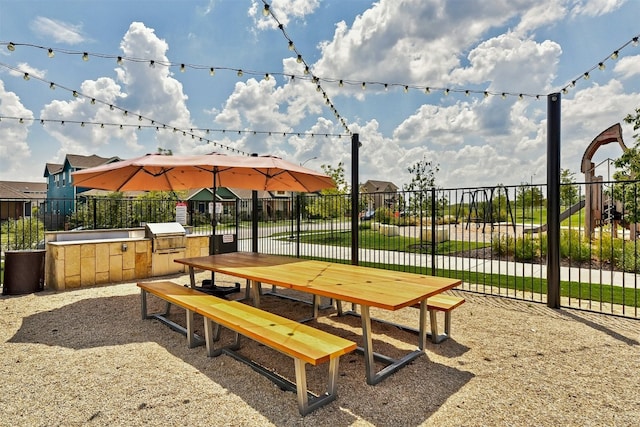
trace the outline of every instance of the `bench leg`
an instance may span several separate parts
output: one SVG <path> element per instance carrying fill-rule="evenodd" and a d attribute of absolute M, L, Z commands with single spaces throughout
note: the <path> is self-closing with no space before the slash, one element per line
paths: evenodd
<path fill-rule="evenodd" d="M 235 333 L 234 343 L 216 349 L 214 346 L 214 342 L 219 340 L 221 328 L 219 324 L 215 323 L 210 319 L 205 317 L 204 319 L 205 339 L 206 349 L 208 357 L 216 357 L 226 350 L 238 350 L 240 347 L 240 333 Z"/>
<path fill-rule="evenodd" d="M 302 360 L 298 358 L 294 358 L 296 378 L 296 389 L 299 411 L 302 416 L 306 415 L 319 407 L 324 405 L 336 399 L 337 395 L 337 385 L 339 357 L 330 359 L 329 371 L 329 375 L 326 392 L 316 397 L 312 397 L 310 402 L 309 398 L 309 394 L 307 386 L 306 373 L 306 363 Z"/>
<path fill-rule="evenodd" d="M 451 311 L 445 311 L 445 325 L 444 334 L 439 334 L 438 330 L 437 319 L 437 310 L 430 310 L 431 337 L 432 342 L 437 344 L 442 342 L 450 336 L 451 318 Z"/>

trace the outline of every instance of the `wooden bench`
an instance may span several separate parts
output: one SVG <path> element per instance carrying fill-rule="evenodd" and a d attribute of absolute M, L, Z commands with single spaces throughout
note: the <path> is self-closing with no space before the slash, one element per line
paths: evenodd
<path fill-rule="evenodd" d="M 237 301 L 231 301 L 220 298 L 171 282 L 170 281 L 137 283 L 141 290 L 142 310 L 142 317 L 148 319 L 146 294 L 150 293 L 187 310 L 187 336 L 193 337 L 193 312 L 204 317 L 205 340 L 208 356 L 213 357 L 225 353 L 250 366 L 276 383 L 282 388 L 296 392 L 300 414 L 304 415 L 336 399 L 339 357 L 356 349 L 356 343 L 320 330 Z M 294 359 L 296 381 L 294 383 L 235 352 L 240 346 L 240 336 L 244 336 L 289 356 Z M 329 361 L 329 376 L 326 392 L 320 395 L 314 395 L 307 389 L 306 372 L 306 364 L 319 365 Z M 221 325 L 235 332 L 235 338 L 232 344 L 215 349 L 213 341 L 219 341 Z"/>
<path fill-rule="evenodd" d="M 456 308 L 465 302 L 465 298 L 443 294 L 439 294 L 427 299 L 427 308 L 430 315 L 431 339 L 434 343 L 439 343 L 449 337 L 451 332 L 451 312 Z M 439 334 L 437 320 L 437 312 L 445 312 L 445 319 L 444 334 Z"/>

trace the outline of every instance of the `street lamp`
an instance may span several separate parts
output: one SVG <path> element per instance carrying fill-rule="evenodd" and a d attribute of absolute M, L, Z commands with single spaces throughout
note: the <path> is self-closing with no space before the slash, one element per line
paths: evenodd
<path fill-rule="evenodd" d="M 303 166 L 308 162 L 312 160 L 314 160 L 318 158 L 319 157 L 316 156 L 312 157 L 308 159 L 301 163 L 300 162 L 300 166 Z"/>

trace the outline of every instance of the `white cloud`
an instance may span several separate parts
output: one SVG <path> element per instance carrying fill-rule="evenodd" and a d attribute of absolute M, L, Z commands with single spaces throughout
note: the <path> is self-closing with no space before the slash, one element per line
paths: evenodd
<path fill-rule="evenodd" d="M 286 27 L 292 19 L 302 19 L 306 16 L 314 12 L 319 6 L 319 0 L 273 0 L 269 2 L 271 11 L 281 24 Z M 254 20 L 256 28 L 260 30 L 271 29 L 277 28 L 278 24 L 271 16 L 263 16 L 264 3 L 260 1 L 253 0 L 248 13 Z"/>
<path fill-rule="evenodd" d="M 580 1 L 577 1 L 572 13 L 575 15 L 600 16 L 611 12 L 621 7 L 627 0 L 584 0 Z"/>
<path fill-rule="evenodd" d="M 26 174 L 32 172 L 24 166 L 29 164 L 31 153 L 27 140 L 32 121 L 28 120 L 33 118 L 32 112 L 25 108 L 20 99 L 15 93 L 6 91 L 4 82 L 0 79 L 0 105 L 2 108 L 2 115 L 9 117 L 15 117 L 27 119 L 22 125 L 18 120 L 13 120 L 5 119 L 0 122 L 0 133 L 2 136 L 2 142 L 0 145 L 0 176 L 2 180 L 18 180 L 28 178 Z"/>
<path fill-rule="evenodd" d="M 74 25 L 70 23 L 41 16 L 37 16 L 30 22 L 29 26 L 32 31 L 37 34 L 40 38 L 57 43 L 63 43 L 72 45 L 76 45 L 88 41 L 82 30 L 82 25 Z"/>
<path fill-rule="evenodd" d="M 622 58 L 616 63 L 614 68 L 614 72 L 624 79 L 628 79 L 640 75 L 640 55 L 633 56 L 627 56 Z"/>

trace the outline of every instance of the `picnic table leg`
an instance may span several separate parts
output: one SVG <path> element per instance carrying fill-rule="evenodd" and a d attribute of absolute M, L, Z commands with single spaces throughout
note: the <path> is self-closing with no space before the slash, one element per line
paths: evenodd
<path fill-rule="evenodd" d="M 261 282 L 255 281 L 256 280 L 251 280 L 251 286 L 253 293 L 253 300 L 254 306 L 259 308 L 260 304 L 261 286 Z"/>
<path fill-rule="evenodd" d="M 362 305 L 361 308 L 361 316 L 363 336 L 363 350 L 365 361 L 365 365 L 367 381 L 368 384 L 373 385 L 377 382 L 376 377 L 371 331 L 371 320 L 368 306 Z"/>
<path fill-rule="evenodd" d="M 419 324 L 418 343 L 418 347 L 421 351 L 426 349 L 426 338 L 427 334 L 426 329 L 427 305 L 427 299 L 420 301 Z"/>
<path fill-rule="evenodd" d="M 193 266 L 189 266 L 190 288 L 194 288 L 196 287 L 195 275 L 194 268 Z"/>

